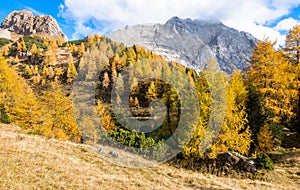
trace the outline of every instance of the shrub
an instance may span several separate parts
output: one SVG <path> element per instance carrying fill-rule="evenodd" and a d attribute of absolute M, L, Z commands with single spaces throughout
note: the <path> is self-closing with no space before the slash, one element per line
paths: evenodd
<path fill-rule="evenodd" d="M 256 151 L 260 153 L 268 152 L 269 151 L 273 150 L 275 146 L 275 142 L 273 137 L 272 132 L 270 129 L 268 124 L 265 124 L 260 130 L 257 136 L 258 146 L 255 148 L 257 149 Z"/>
<path fill-rule="evenodd" d="M 118 130 L 114 130 L 107 133 L 100 133 L 101 137 L 99 141 L 99 143 L 106 144 L 117 148 L 121 148 L 133 153 L 141 155 L 145 158 L 152 159 L 159 161 L 164 159 L 168 151 L 166 146 L 163 141 L 156 142 L 153 138 L 149 137 L 146 137 L 144 133 L 140 133 L 134 130 L 130 131 L 122 129 L 116 129 Z M 109 141 L 106 140 L 110 137 L 113 142 Z"/>
<path fill-rule="evenodd" d="M 264 153 L 265 154 L 258 155 L 256 159 L 253 161 L 255 161 L 255 165 L 258 167 L 256 168 L 265 169 L 269 171 L 275 170 L 274 169 L 273 163 L 271 159 L 268 155 Z"/>
<path fill-rule="evenodd" d="M 77 46 L 81 45 L 81 43 L 85 43 L 87 41 L 84 39 L 80 40 L 76 40 L 65 42 L 62 44 L 62 47 L 66 47 L 68 42 L 70 44 L 75 44 Z"/>
<path fill-rule="evenodd" d="M 280 146 L 282 140 L 284 137 L 284 135 L 283 126 L 275 123 L 271 123 L 269 127 L 272 132 L 272 136 L 276 139 L 277 139 L 277 140 Z"/>
<path fill-rule="evenodd" d="M 8 116 L 4 106 L 6 106 L 2 103 L 0 103 L 0 122 L 7 124 L 11 123 L 9 116 Z"/>
<path fill-rule="evenodd" d="M 11 40 L 4 38 L 0 38 L 0 47 L 1 47 L 12 42 Z"/>
<path fill-rule="evenodd" d="M 26 44 L 27 49 L 30 50 L 32 47 L 34 43 L 36 45 L 38 49 L 43 48 L 41 49 L 46 49 L 46 48 L 43 43 L 44 41 L 44 39 L 37 36 L 24 36 L 24 40 Z"/>
<path fill-rule="evenodd" d="M 109 132 L 109 136 L 110 136 L 117 141 L 122 144 L 130 147 L 139 148 L 146 148 L 151 147 L 155 145 L 155 140 L 150 137 L 146 137 L 144 133 L 139 133 L 133 130 L 134 131 L 129 131 L 121 129 L 117 129 L 119 130 Z"/>

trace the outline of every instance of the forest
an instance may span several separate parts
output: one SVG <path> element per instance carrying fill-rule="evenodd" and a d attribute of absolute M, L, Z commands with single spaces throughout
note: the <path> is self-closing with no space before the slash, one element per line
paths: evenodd
<path fill-rule="evenodd" d="M 267 154 L 283 146 L 286 141 L 295 141 L 300 138 L 300 24 L 291 29 L 286 36 L 285 46 L 276 48 L 276 43 L 266 39 L 257 43 L 249 60 L 249 68 L 245 71 L 234 71 L 229 75 L 219 70 L 216 61 L 211 59 L 204 70 L 197 72 L 172 61 L 168 61 L 150 51 L 138 46 L 127 47 L 123 44 L 115 42 L 104 36 L 93 35 L 81 40 L 65 42 L 36 36 L 22 37 L 16 42 L 1 39 L 0 72 L 0 123 L 14 123 L 29 133 L 80 143 L 89 141 L 107 144 L 107 136 L 117 142 L 114 146 L 119 147 L 126 146 L 128 150 L 156 160 L 162 160 L 173 153 L 164 144 L 175 134 L 176 148 L 181 150 L 177 158 L 199 160 L 206 158 L 214 159 L 221 153 L 231 151 L 250 157 L 268 159 Z M 88 94 L 95 99 L 93 108 L 102 127 L 92 127 L 93 120 L 87 116 L 81 117 L 82 106 L 78 112 L 78 102 L 74 105 L 73 84 L 95 85 L 95 94 Z M 142 126 L 137 124 L 150 118 L 152 123 Z M 293 137 L 285 135 L 286 130 L 293 134 L 295 140 L 286 140 Z M 214 124 L 221 126 L 215 135 Z M 127 111 L 134 121 L 128 122 Z M 166 83 L 169 79 L 177 83 Z M 196 102 L 197 108 L 191 106 Z M 160 119 L 164 112 L 166 117 Z M 148 76 L 144 80 L 140 80 L 144 76 Z M 267 170 L 273 167 L 265 166 Z M 165 104 L 162 108 L 159 103 Z M 79 97 L 83 99 L 90 97 Z"/>

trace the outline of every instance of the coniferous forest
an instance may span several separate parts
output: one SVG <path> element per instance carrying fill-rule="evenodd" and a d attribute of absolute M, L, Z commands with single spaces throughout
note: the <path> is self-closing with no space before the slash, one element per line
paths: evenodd
<path fill-rule="evenodd" d="M 168 61 L 150 51 L 138 46 L 127 47 L 123 44 L 115 42 L 104 36 L 92 35 L 80 40 L 65 42 L 60 40 L 36 36 L 25 36 L 16 41 L 1 39 L 0 72 L 0 121 L 7 124 L 12 123 L 19 126 L 28 133 L 80 143 L 93 142 L 106 143 L 98 131 L 104 131 L 106 135 L 125 146 L 142 150 L 139 153 L 146 157 L 151 153 L 142 151 L 143 148 L 158 146 L 155 156 L 155 160 L 161 160 L 169 153 L 165 146 L 160 146 L 175 133 L 181 120 L 185 119 L 184 128 L 188 134 L 190 141 L 184 144 L 178 143 L 181 149 L 176 159 L 184 161 L 193 160 L 217 159 L 224 152 L 235 152 L 241 155 L 254 158 L 260 168 L 272 170 L 272 164 L 268 154 L 285 146 L 293 146 L 299 144 L 300 130 L 300 25 L 291 29 L 286 36 L 285 46 L 276 48 L 276 42 L 266 39 L 257 43 L 249 60 L 249 68 L 245 71 L 234 71 L 229 75 L 218 70 L 216 61 L 211 59 L 204 70 L 197 72 L 172 61 Z M 94 109 L 102 126 L 97 129 L 90 127 L 90 121 L 88 117 L 77 120 L 77 112 L 72 98 L 73 94 L 73 84 L 77 77 L 96 86 Z M 125 102 L 123 97 L 126 89 L 131 89 L 128 102 L 129 109 L 134 118 L 152 118 L 151 110 L 156 110 L 152 100 L 159 99 L 166 107 L 162 110 L 158 109 L 156 115 L 160 115 L 165 110 L 165 118 L 160 126 L 154 129 L 155 122 L 150 133 L 139 132 L 137 126 L 126 126 L 117 116 L 116 110 L 122 111 Z M 188 109 L 180 98 L 189 98 L 188 94 L 184 97 L 171 85 L 156 78 L 168 77 L 175 81 L 182 81 L 182 89 L 196 89 L 199 111 L 189 113 L 182 118 L 182 111 Z M 221 123 L 221 127 L 217 134 L 210 130 L 211 136 L 207 134 L 212 116 L 215 123 Z M 214 109 L 215 102 L 219 99 L 226 103 L 219 109 Z M 112 89 L 117 89 L 114 105 L 110 102 Z M 223 89 L 225 95 L 217 97 L 211 94 Z M 97 69 L 101 70 L 95 84 L 93 78 Z M 134 68 L 132 72 L 122 75 L 128 66 Z M 154 76 L 142 81 L 138 81 L 138 76 Z M 83 73 L 77 70 L 86 69 Z M 208 146 L 206 142 L 214 142 Z M 225 117 L 215 117 L 223 114 Z M 119 108 L 114 110 L 113 105 Z"/>

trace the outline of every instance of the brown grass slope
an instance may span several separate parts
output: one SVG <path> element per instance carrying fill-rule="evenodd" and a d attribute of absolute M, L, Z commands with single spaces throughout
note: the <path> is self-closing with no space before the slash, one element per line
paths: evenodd
<path fill-rule="evenodd" d="M 300 186 L 288 181 L 279 180 L 272 182 L 255 181 L 248 179 L 234 179 L 222 177 L 216 177 L 212 175 L 204 174 L 175 168 L 164 164 L 154 168 L 143 168 L 143 169 L 120 167 L 110 163 L 100 158 L 98 153 L 94 151 L 87 145 L 75 144 L 68 142 L 64 142 L 37 136 L 26 135 L 17 127 L 10 125 L 4 125 L 0 124 L 0 189 L 99 189 L 103 190 L 108 189 L 203 189 L 299 189 Z"/>

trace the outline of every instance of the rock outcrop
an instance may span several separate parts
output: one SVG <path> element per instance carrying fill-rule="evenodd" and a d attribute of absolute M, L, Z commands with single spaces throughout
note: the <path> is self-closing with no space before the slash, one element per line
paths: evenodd
<path fill-rule="evenodd" d="M 0 38 L 12 39 L 12 37 L 11 32 L 10 32 L 6 29 L 0 29 Z"/>
<path fill-rule="evenodd" d="M 51 37 L 60 38 L 64 40 L 68 39 L 59 26 L 57 22 L 53 17 L 48 15 L 46 16 L 34 16 L 32 12 L 25 10 L 21 10 L 23 11 L 14 11 L 9 14 L 4 20 L 1 25 L 0 30 L 4 31 L 8 32 L 7 31 L 21 35 L 27 36 L 28 35 L 47 35 Z"/>
<path fill-rule="evenodd" d="M 248 66 L 247 61 L 257 40 L 249 34 L 245 32 L 241 32 L 235 29 L 230 28 L 218 21 L 190 20 L 192 19 L 181 19 L 177 17 L 173 17 L 164 24 L 152 24 L 128 26 L 109 35 L 113 40 L 121 42 L 129 46 L 136 44 L 144 47 L 163 56 L 167 59 L 176 61 L 186 66 L 197 70 L 205 68 L 207 61 L 212 57 L 216 59 L 222 70 L 230 74 L 234 69 L 245 70 Z"/>

